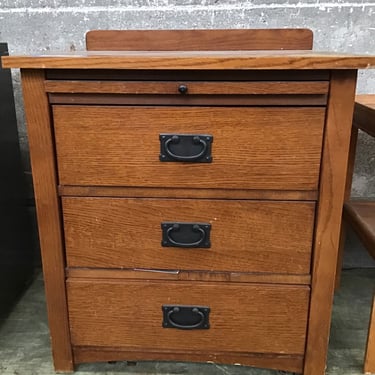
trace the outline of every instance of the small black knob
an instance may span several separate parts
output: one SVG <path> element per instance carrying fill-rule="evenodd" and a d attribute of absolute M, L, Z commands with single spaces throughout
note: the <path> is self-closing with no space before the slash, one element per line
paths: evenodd
<path fill-rule="evenodd" d="M 188 91 L 188 87 L 185 85 L 181 85 L 178 87 L 178 91 L 182 94 L 186 94 Z"/>

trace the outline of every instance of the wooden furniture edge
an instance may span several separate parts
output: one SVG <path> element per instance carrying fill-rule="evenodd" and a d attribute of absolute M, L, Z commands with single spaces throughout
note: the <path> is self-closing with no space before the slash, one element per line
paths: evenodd
<path fill-rule="evenodd" d="M 355 70 L 341 71 L 332 71 L 323 148 L 319 201 L 317 212 L 316 233 L 313 255 L 313 265 L 311 295 L 306 353 L 304 367 L 304 375 L 324 374 L 325 370 L 328 345 L 335 278 L 335 272 L 337 260 L 339 237 L 342 210 L 344 198 L 345 183 L 350 137 L 357 74 Z"/>
<path fill-rule="evenodd" d="M 71 347 L 66 296 L 64 266 L 65 262 L 58 194 L 53 138 L 49 106 L 46 94 L 44 90 L 44 70 L 21 70 L 23 93 L 27 124 L 35 197 L 43 267 L 49 325 L 51 336 L 53 357 L 56 371 L 63 372 L 73 372 L 73 359 Z"/>
<path fill-rule="evenodd" d="M 3 68 L 13 68 L 46 69 L 52 68 L 67 69 L 75 68 L 92 69 L 132 69 L 136 70 L 145 69 L 165 70 L 175 69 L 198 70 L 222 70 L 229 69 L 252 70 L 262 70 L 269 69 L 273 70 L 314 69 L 349 69 L 366 69 L 375 66 L 375 56 L 320 53 L 309 51 L 176 51 L 148 51 L 104 52 L 97 51 L 93 52 L 78 52 L 69 54 L 29 56 L 8 56 L 2 58 Z"/>

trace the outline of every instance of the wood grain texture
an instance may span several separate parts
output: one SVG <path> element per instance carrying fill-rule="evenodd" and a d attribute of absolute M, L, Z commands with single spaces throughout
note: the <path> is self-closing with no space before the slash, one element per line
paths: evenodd
<path fill-rule="evenodd" d="M 60 184 L 79 185 L 146 187 L 211 188 L 298 190 L 315 190 L 318 184 L 325 108 L 213 108 L 139 107 L 83 106 L 53 106 Z M 213 163 L 179 163 L 159 161 L 160 146 L 159 133 L 196 134 L 211 134 L 214 138 L 212 147 Z"/>
<path fill-rule="evenodd" d="M 375 95 L 357 95 L 356 98 L 355 109 L 354 107 L 353 125 L 372 136 L 375 137 Z"/>
<path fill-rule="evenodd" d="M 366 350 L 365 354 L 364 373 L 375 373 L 375 295 L 373 298 L 372 308 L 369 325 L 368 336 Z"/>
<path fill-rule="evenodd" d="M 313 258 L 312 290 L 310 308 L 304 375 L 323 375 L 325 371 L 333 297 L 341 218 L 344 197 L 345 183 L 353 110 L 356 80 L 356 71 L 333 71 L 330 89 L 330 95 L 328 104 L 321 174 L 319 203 L 317 213 L 316 234 Z"/>
<path fill-rule="evenodd" d="M 198 30 L 91 30 L 86 35 L 86 46 L 87 50 L 124 51 L 138 50 L 150 51 L 154 50 L 163 51 L 168 51 L 173 50 L 177 51 L 202 50 L 239 50 L 308 50 L 312 49 L 313 39 L 313 31 L 306 29 L 264 29 Z"/>
<path fill-rule="evenodd" d="M 194 95 L 265 95 L 270 94 L 274 95 L 281 94 L 328 94 L 329 81 L 325 81 L 307 82 L 309 81 L 295 82 L 229 82 L 223 81 L 219 82 L 191 81 L 166 81 L 162 82 L 156 81 L 130 81 L 126 82 L 116 81 L 73 81 L 47 80 L 45 83 L 46 92 L 53 93 L 93 93 L 126 94 L 142 94 L 181 95 L 178 88 L 182 85 L 186 86 L 187 90 L 185 96 Z"/>
<path fill-rule="evenodd" d="M 52 347 L 55 369 L 60 372 L 73 372 L 73 362 L 70 339 L 66 299 L 64 267 L 64 254 L 58 195 L 57 191 L 55 162 L 52 130 L 49 107 L 43 84 L 44 78 L 44 71 L 34 71 L 22 70 L 21 73 L 29 142 L 38 222 L 40 244 L 41 248 L 47 304 L 49 326 L 51 334 Z"/>
<path fill-rule="evenodd" d="M 344 204 L 343 218 L 354 230 L 370 254 L 375 258 L 375 201 L 366 201 L 364 200 L 360 201 L 352 200 Z"/>
<path fill-rule="evenodd" d="M 165 70 L 175 69 L 198 70 L 221 70 L 226 69 L 257 70 L 334 69 L 364 69 L 375 67 L 375 56 L 327 53 L 321 53 L 309 51 L 157 51 L 150 52 L 140 51 L 106 52 L 94 51 L 96 52 L 76 52 L 68 54 L 48 54 L 36 56 L 7 56 L 2 58 L 4 68 L 54 69 L 127 69 L 142 70 L 146 69 Z"/>
<path fill-rule="evenodd" d="M 292 200 L 312 201 L 317 200 L 318 191 L 298 191 L 276 190 L 254 190 L 232 189 L 205 189 L 197 188 L 193 189 L 173 188 L 145 188 L 109 187 L 87 186 L 78 186 L 60 185 L 58 190 L 61 196 L 103 197 L 143 198 L 186 198 L 209 199 L 249 199 L 272 200 Z"/>
<path fill-rule="evenodd" d="M 118 361 L 140 361 L 144 360 L 159 361 L 175 361 L 177 356 L 179 361 L 201 362 L 216 363 L 252 366 L 259 368 L 266 368 L 292 372 L 301 373 L 303 368 L 303 355 L 282 355 L 264 354 L 244 353 L 208 352 L 200 351 L 199 353 L 186 350 L 181 351 L 173 350 L 174 351 L 132 350 L 119 348 L 85 347 L 77 346 L 73 347 L 74 359 L 76 363 Z"/>
<path fill-rule="evenodd" d="M 113 279 L 90 281 L 71 279 L 67 281 L 69 313 L 73 346 L 120 347 L 124 349 L 139 350 L 188 350 L 197 352 L 204 351 L 292 354 L 304 354 L 309 294 L 309 288 L 304 286 L 278 286 L 274 285 L 189 282 L 137 281 L 124 282 Z M 210 315 L 210 330 L 183 330 L 162 328 L 162 307 L 165 304 L 209 306 L 211 310 Z"/>
<path fill-rule="evenodd" d="M 50 104 L 67 104 L 110 105 L 123 105 L 174 106 L 229 106 L 233 107 L 244 106 L 325 106 L 327 102 L 327 95 L 322 94 L 312 95 L 308 94 L 300 95 L 295 94 L 259 95 L 183 95 L 166 95 L 114 94 L 79 94 L 57 93 L 52 93 L 48 95 Z"/>
<path fill-rule="evenodd" d="M 133 268 L 224 271 L 302 274 L 309 274 L 315 210 L 315 203 L 289 202 L 236 201 L 185 199 L 127 199 L 105 198 L 62 198 L 67 262 L 69 267 Z M 183 222 L 206 223 L 211 225 L 210 248 L 195 248 L 162 247 L 161 222 Z"/>
<path fill-rule="evenodd" d="M 103 269 L 95 268 L 91 269 L 85 268 L 66 268 L 66 277 L 86 279 L 105 279 L 110 278 L 135 280 L 133 279 L 152 280 L 174 280 L 197 281 L 215 282 L 252 283 L 279 284 L 306 285 L 311 285 L 311 275 L 300 275 L 271 273 L 217 272 L 193 271 L 167 270 L 135 269 Z"/>

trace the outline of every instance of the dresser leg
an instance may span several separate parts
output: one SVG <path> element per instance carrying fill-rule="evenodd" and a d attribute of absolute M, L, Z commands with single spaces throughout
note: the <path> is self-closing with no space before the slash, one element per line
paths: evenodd
<path fill-rule="evenodd" d="M 313 252 L 313 265 L 311 287 L 311 296 L 304 367 L 304 375 L 325 375 L 325 370 L 328 347 L 335 280 L 335 271 L 337 263 L 343 201 L 344 203 L 347 160 L 349 149 L 353 113 L 356 82 L 356 72 L 349 70 L 338 70 L 331 72 L 330 90 L 329 94 L 323 150 L 322 165 L 316 226 L 316 234 Z"/>
<path fill-rule="evenodd" d="M 22 81 L 27 123 L 34 188 L 35 194 L 41 252 L 42 258 L 48 317 L 55 371 L 61 373 L 74 372 L 73 358 L 71 345 L 66 296 L 65 277 L 65 259 L 59 203 L 59 199 L 56 187 L 57 183 L 57 174 L 55 160 L 50 109 L 44 85 L 45 76 L 43 70 L 21 70 Z"/>

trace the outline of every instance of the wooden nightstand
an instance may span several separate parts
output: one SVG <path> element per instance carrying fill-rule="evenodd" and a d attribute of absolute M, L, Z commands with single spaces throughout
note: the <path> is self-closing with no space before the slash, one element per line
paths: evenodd
<path fill-rule="evenodd" d="M 316 53 L 307 51 L 163 51 L 91 52 L 60 55 L 5 58 L 4 67 L 21 67 L 41 238 L 52 343 L 56 370 L 72 372 L 74 363 L 116 360 L 178 360 L 244 364 L 316 375 L 324 374 L 327 349 L 339 234 L 357 69 L 375 66 L 375 57 Z"/>

